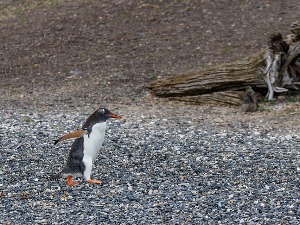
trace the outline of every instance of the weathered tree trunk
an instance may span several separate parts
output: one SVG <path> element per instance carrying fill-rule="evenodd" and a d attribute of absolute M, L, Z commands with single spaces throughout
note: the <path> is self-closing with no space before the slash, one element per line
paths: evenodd
<path fill-rule="evenodd" d="M 239 61 L 205 69 L 198 72 L 178 75 L 167 79 L 157 80 L 150 84 L 149 88 L 158 96 L 167 97 L 172 100 L 177 100 L 187 102 L 194 104 L 210 104 L 233 105 L 240 105 L 243 103 L 242 96 L 246 87 L 248 86 L 262 88 L 267 88 L 267 85 L 264 81 L 263 71 L 266 65 L 264 58 L 265 50 L 263 50 L 250 57 Z"/>
<path fill-rule="evenodd" d="M 176 100 L 189 103 L 192 104 L 209 104 L 228 105 L 239 105 L 243 104 L 242 96 L 244 93 L 244 91 L 221 91 L 219 92 L 215 92 L 210 94 L 206 94 L 190 96 L 170 97 L 168 98 L 171 100 Z"/>
<path fill-rule="evenodd" d="M 240 105 L 244 102 L 241 96 L 248 86 L 258 90 L 268 90 L 267 97 L 272 100 L 275 92 L 285 92 L 289 89 L 296 89 L 300 75 L 300 33 L 300 23 L 297 22 L 292 25 L 292 35 L 289 35 L 284 41 L 281 34 L 275 34 L 270 37 L 268 44 L 268 48 L 261 51 L 247 58 L 238 61 L 204 69 L 197 72 L 181 74 L 176 76 L 165 79 L 159 79 L 151 83 L 147 87 L 156 95 L 162 97 L 167 97 L 174 100 L 178 100 L 193 103 L 212 103 L 236 105 Z"/>

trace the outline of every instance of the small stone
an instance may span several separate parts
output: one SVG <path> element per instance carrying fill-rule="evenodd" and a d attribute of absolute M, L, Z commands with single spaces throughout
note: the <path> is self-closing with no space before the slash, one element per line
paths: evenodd
<path fill-rule="evenodd" d="M 287 140 L 292 140 L 294 138 L 290 135 L 286 135 L 285 138 Z"/>

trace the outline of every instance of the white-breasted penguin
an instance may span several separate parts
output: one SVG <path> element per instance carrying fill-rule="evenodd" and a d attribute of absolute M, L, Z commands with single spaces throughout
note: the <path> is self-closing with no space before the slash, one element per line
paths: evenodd
<path fill-rule="evenodd" d="M 91 179 L 92 166 L 102 146 L 104 140 L 107 123 L 107 119 L 112 118 L 116 118 L 120 119 L 121 117 L 117 115 L 112 113 L 107 109 L 103 108 L 99 108 L 88 118 L 82 127 L 82 129 L 67 134 L 56 140 L 54 144 L 56 144 L 61 141 L 72 138 L 77 138 L 74 142 L 69 153 L 66 165 L 62 171 L 58 176 L 67 177 L 67 182 L 69 186 L 74 186 L 79 182 L 73 182 L 72 180 L 74 176 L 83 176 L 86 181 L 90 183 L 102 184 L 102 180 L 95 180 Z"/>

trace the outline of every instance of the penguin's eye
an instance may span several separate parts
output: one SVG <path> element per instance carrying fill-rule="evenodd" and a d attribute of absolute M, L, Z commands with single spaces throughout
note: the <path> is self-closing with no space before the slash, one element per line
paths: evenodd
<path fill-rule="evenodd" d="M 98 109 L 98 112 L 102 114 L 105 114 L 105 109 L 101 108 L 102 109 Z"/>

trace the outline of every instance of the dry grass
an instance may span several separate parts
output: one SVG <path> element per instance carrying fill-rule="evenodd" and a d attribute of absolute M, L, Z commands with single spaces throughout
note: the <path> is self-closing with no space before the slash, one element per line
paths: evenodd
<path fill-rule="evenodd" d="M 33 10 L 37 8 L 41 8 L 56 7 L 65 2 L 70 1 L 71 0 L 13 0 L 9 1 L 5 0 L 1 0 L 3 1 L 0 1 L 0 21 L 7 20 L 24 14 L 29 11 Z"/>

